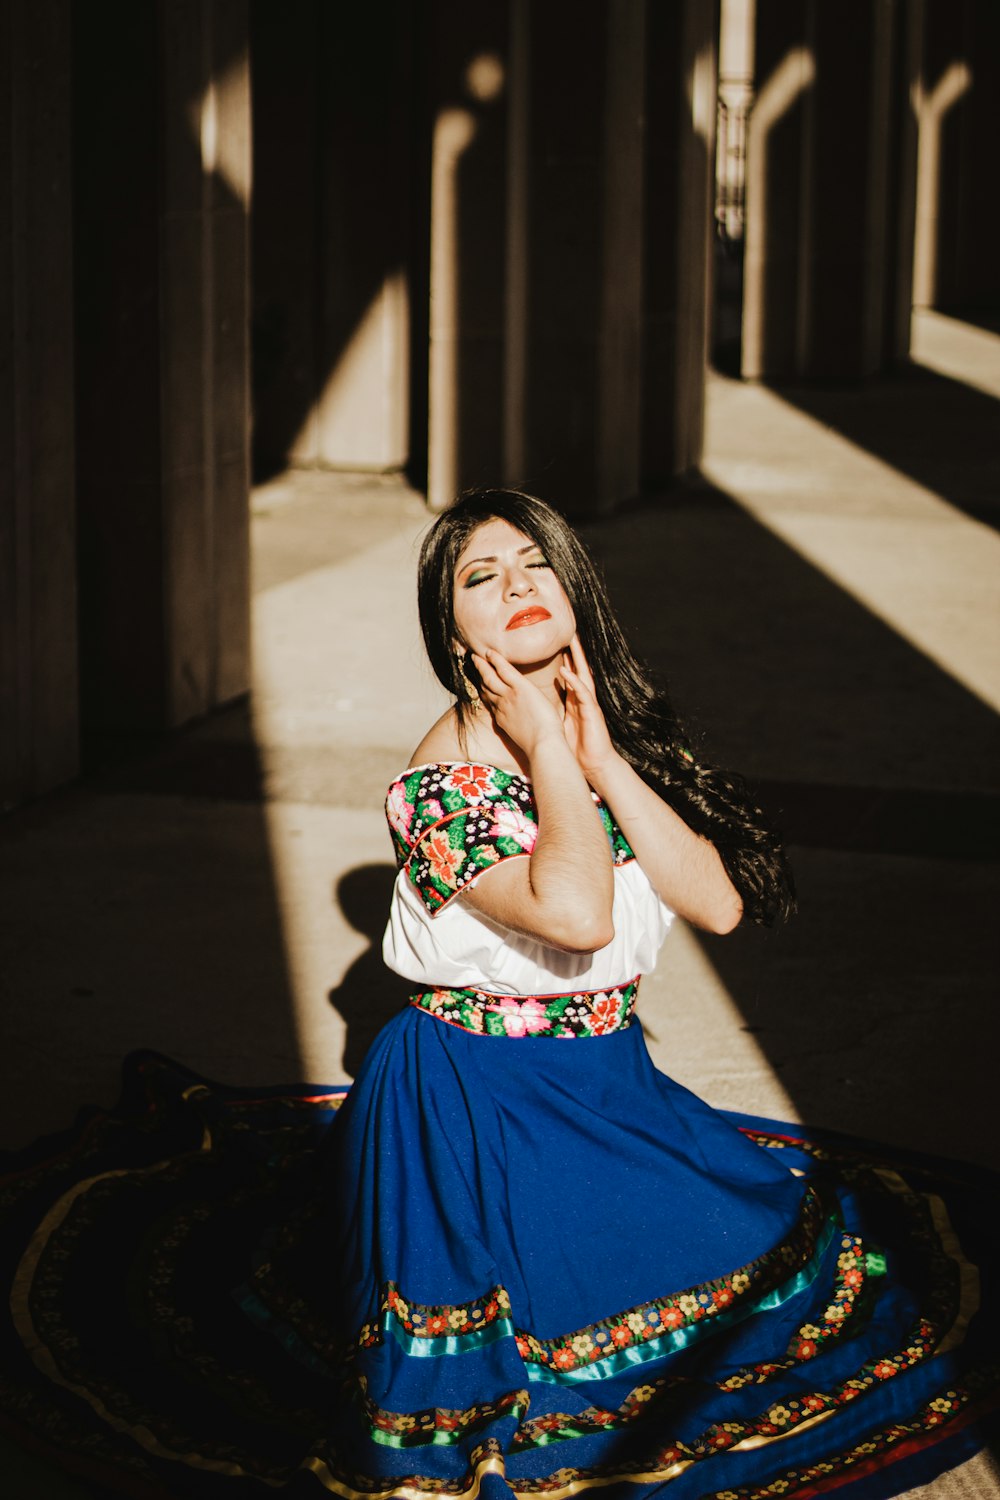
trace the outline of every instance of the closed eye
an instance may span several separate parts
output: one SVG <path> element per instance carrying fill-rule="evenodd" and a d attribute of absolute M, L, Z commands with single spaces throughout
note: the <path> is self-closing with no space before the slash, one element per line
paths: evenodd
<path fill-rule="evenodd" d="M 463 582 L 462 587 L 466 589 L 472 588 L 484 583 L 497 576 L 496 570 L 476 570 Z M 533 561 L 525 563 L 525 567 L 531 569 L 539 568 L 544 569 L 550 569 L 551 565 L 545 558 L 539 558 Z"/>

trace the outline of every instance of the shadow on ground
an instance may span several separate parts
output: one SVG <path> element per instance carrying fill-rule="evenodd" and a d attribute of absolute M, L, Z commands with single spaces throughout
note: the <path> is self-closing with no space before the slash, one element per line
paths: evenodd
<path fill-rule="evenodd" d="M 10 883 L 3 919 L 5 1010 L 4 1086 L 0 1108 L 0 1140 L 9 1147 L 68 1124 L 81 1102 L 110 1104 L 116 1096 L 122 1058 L 131 1050 L 148 1047 L 182 1058 L 196 1070 L 225 1081 L 270 1080 L 298 1076 L 298 1049 L 287 958 L 261 791 L 261 771 L 252 739 L 243 738 L 234 775 L 234 758 L 203 732 L 179 736 L 155 753 L 139 754 L 137 745 L 116 768 L 22 810 L 3 822 L 3 856 Z M 213 722 L 246 727 L 245 710 L 236 709 Z"/>
<path fill-rule="evenodd" d="M 343 1059 L 344 1068 L 353 1077 L 377 1032 L 407 1000 L 414 986 L 387 969 L 382 961 L 381 946 L 386 917 L 397 872 L 395 866 L 387 864 L 361 866 L 350 871 L 337 882 L 335 900 L 351 926 L 368 938 L 369 946 L 348 969 L 341 983 L 329 992 L 328 1002 L 341 1016 L 346 1026 Z"/>

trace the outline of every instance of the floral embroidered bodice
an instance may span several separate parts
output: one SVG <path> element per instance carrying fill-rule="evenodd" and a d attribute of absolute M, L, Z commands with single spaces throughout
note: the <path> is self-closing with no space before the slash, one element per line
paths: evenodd
<path fill-rule="evenodd" d="M 487 765 L 448 762 L 417 767 L 403 774 L 388 790 L 386 812 L 398 861 L 430 912 L 435 913 L 484 870 L 506 858 L 531 854 L 538 835 L 537 814 L 528 777 Z M 635 858 L 630 847 L 596 792 L 592 794 L 610 843 L 616 866 Z"/>
<path fill-rule="evenodd" d="M 652 968 L 673 916 L 654 891 L 609 809 L 592 793 L 609 841 L 615 866 L 614 941 L 594 954 L 567 954 L 536 939 L 509 931 L 457 898 L 463 890 L 505 859 L 530 856 L 538 836 L 538 818 L 529 777 L 500 768 L 476 763 L 442 762 L 408 768 L 389 787 L 385 808 L 399 870 L 382 951 L 388 966 L 423 988 L 481 989 L 492 994 L 520 996 L 561 994 L 569 990 L 599 990 L 624 984 Z"/>

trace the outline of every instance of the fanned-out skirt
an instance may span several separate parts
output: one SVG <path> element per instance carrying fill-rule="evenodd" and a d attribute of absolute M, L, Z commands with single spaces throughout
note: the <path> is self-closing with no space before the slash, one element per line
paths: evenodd
<path fill-rule="evenodd" d="M 714 1111 L 652 1067 L 638 1022 L 573 1032 L 485 1005 L 486 1027 L 424 999 L 382 1030 L 350 1091 L 307 1087 L 251 1090 L 213 1085 L 154 1053 L 129 1059 L 121 1104 L 5 1162 L 0 1233 L 9 1295 L 0 1406 L 8 1433 L 110 1494 L 227 1497 L 263 1495 L 567 1497 L 590 1489 L 611 1497 L 736 1500 L 823 1494 L 849 1484 L 852 1500 L 894 1495 L 967 1456 L 983 1442 L 1000 1388 L 995 1181 L 982 1171 Z"/>

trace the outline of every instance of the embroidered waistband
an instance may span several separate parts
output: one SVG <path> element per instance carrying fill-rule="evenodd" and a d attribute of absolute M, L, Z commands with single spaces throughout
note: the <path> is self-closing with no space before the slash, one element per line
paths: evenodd
<path fill-rule="evenodd" d="M 603 990 L 523 997 L 497 995 L 477 989 L 432 989 L 411 996 L 410 1004 L 447 1023 L 480 1035 L 516 1038 L 531 1037 L 597 1037 L 627 1028 L 632 1021 L 639 981 L 638 977 L 625 984 Z"/>

